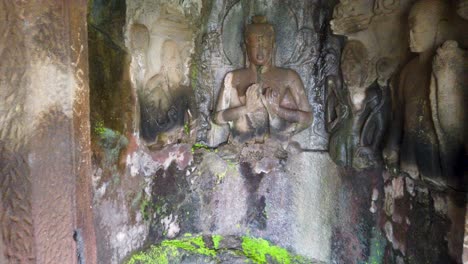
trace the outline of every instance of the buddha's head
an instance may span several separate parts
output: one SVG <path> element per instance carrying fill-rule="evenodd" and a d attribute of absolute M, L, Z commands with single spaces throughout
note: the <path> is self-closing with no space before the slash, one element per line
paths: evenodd
<path fill-rule="evenodd" d="M 448 5 L 442 0 L 420 0 L 415 3 L 411 9 L 409 16 L 409 29 L 410 47 L 411 51 L 419 53 L 433 49 L 442 42 L 446 40 L 444 37 L 447 32 L 443 25 L 449 21 L 450 12 Z"/>
<path fill-rule="evenodd" d="M 351 90 L 362 88 L 366 88 L 367 84 L 366 82 L 368 78 L 369 57 L 368 52 L 365 46 L 359 41 L 353 40 L 349 40 L 346 44 L 342 52 L 341 65 L 343 80 L 347 87 Z"/>
<path fill-rule="evenodd" d="M 266 65 L 271 64 L 271 60 L 273 55 L 273 50 L 275 38 L 275 33 L 272 25 L 267 23 L 265 16 L 254 16 L 252 19 L 252 24 L 247 25 L 244 34 L 247 53 L 250 63 L 258 66 L 262 66 Z"/>

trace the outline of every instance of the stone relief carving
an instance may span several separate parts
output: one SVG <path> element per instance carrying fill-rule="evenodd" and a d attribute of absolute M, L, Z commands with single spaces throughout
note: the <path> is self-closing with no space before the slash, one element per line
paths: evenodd
<path fill-rule="evenodd" d="M 373 78 L 369 78 L 372 67 L 369 63 L 368 51 L 360 41 L 348 41 L 343 51 L 341 67 L 345 86 L 348 90 L 338 89 L 336 77 L 328 80 L 329 95 L 327 103 L 327 120 L 328 130 L 331 135 L 329 153 L 333 160 L 341 166 L 350 166 L 359 169 L 374 167 L 380 164 L 381 156 L 380 152 L 382 140 L 386 127 L 390 106 L 389 89 L 387 85 L 381 85 Z"/>
<path fill-rule="evenodd" d="M 461 100 L 466 99 L 466 89 L 468 82 L 466 82 L 466 52 L 458 48 L 456 42 L 450 41 L 442 45 L 446 40 L 458 40 L 462 46 L 466 46 L 467 35 L 462 33 L 461 28 L 466 28 L 466 21 L 462 21 L 457 15 L 452 12 L 448 3 L 440 0 L 417 1 L 409 13 L 410 50 L 418 55 L 405 66 L 401 74 L 399 88 L 396 98 L 393 125 L 389 138 L 389 143 L 385 154 L 388 163 L 406 172 L 413 178 L 421 178 L 442 184 L 457 184 L 457 173 L 453 171 L 458 159 L 463 152 L 464 122 L 466 118 Z"/>
<path fill-rule="evenodd" d="M 261 14 L 265 16 L 275 29 L 276 43 L 272 59 L 278 67 L 290 68 L 298 73 L 303 82 L 306 93 L 313 110 L 313 124 L 302 132 L 295 136 L 295 140 L 302 141 L 304 149 L 325 150 L 328 144 L 328 135 L 325 129 L 324 112 L 326 96 L 325 89 L 325 78 L 332 73 L 335 74 L 334 67 L 323 66 L 330 63 L 325 59 L 331 54 L 340 54 L 341 44 L 330 32 L 327 23 L 334 3 L 330 2 L 322 3 L 318 1 L 301 1 L 258 0 L 254 1 L 244 1 L 214 2 L 207 20 L 207 31 L 203 35 L 203 41 L 209 41 L 211 45 L 204 45 L 200 51 L 196 51 L 194 58 L 196 65 L 192 65 L 192 69 L 196 69 L 195 88 L 197 101 L 203 121 L 197 124 L 202 125 L 203 130 L 199 130 L 197 140 L 214 147 L 226 141 L 228 130 L 224 129 L 209 119 L 215 110 L 217 95 L 227 72 L 243 67 L 247 60 L 246 56 L 238 56 L 245 53 L 245 46 L 242 38 L 244 25 L 254 14 Z M 207 57 L 206 63 L 201 63 L 201 57 Z M 203 64 L 211 66 L 203 69 Z M 210 56 L 203 56 L 204 52 Z"/>
<path fill-rule="evenodd" d="M 458 3 L 457 7 L 457 11 L 458 15 L 464 18 L 464 19 L 468 19 L 468 1 L 466 0 L 459 0 Z"/>
<path fill-rule="evenodd" d="M 335 162 L 344 166 L 351 166 L 358 169 L 374 167 L 382 164 L 381 152 L 383 136 L 386 131 L 388 120 L 391 114 L 390 101 L 392 94 L 392 77 L 400 63 L 404 61 L 406 56 L 406 45 L 405 24 L 402 16 L 411 1 L 395 1 L 379 0 L 373 1 L 343 0 L 335 7 L 331 28 L 335 34 L 345 35 L 348 39 L 343 52 L 341 68 L 344 80 L 344 88 L 338 88 L 338 76 L 329 80 L 330 89 L 328 93 L 333 97 L 328 99 L 327 116 L 328 131 L 331 137 L 329 147 L 330 154 Z"/>
<path fill-rule="evenodd" d="M 468 52 L 460 48 L 457 42 L 453 41 L 447 41 L 438 49 L 432 64 L 433 69 L 431 78 L 430 91 L 430 98 L 433 123 L 440 146 L 440 157 L 442 169 L 442 173 L 447 177 L 451 175 L 463 175 L 463 155 L 464 151 L 468 150 L 467 126 L 468 122 L 468 116 L 466 113 L 466 102 L 468 99 Z M 455 179 L 454 180 L 448 179 L 450 184 L 457 185 L 463 184 Z"/>
<path fill-rule="evenodd" d="M 190 55 L 190 51 L 192 47 L 192 30 L 183 13 L 169 6 L 164 6 L 161 10 L 159 15 L 151 18 L 142 13 L 135 20 L 130 29 L 130 46 L 133 59 L 131 68 L 132 76 L 136 85 L 140 109 L 140 131 L 143 138 L 148 144 L 157 146 L 171 143 L 175 143 L 183 137 L 184 133 L 183 126 L 191 122 L 189 104 L 191 92 L 188 76 Z"/>
<path fill-rule="evenodd" d="M 295 71 L 276 67 L 272 61 L 274 46 L 275 33 L 272 26 L 266 22 L 266 18 L 262 16 L 255 16 L 252 23 L 245 28 L 245 41 L 247 52 L 248 64 L 247 68 L 236 70 L 228 73 L 224 80 L 224 84 L 219 93 L 214 119 L 217 124 L 222 125 L 229 123 L 233 141 L 242 143 L 249 141 L 262 142 L 267 134 L 284 141 L 289 139 L 291 135 L 297 133 L 311 125 L 312 121 L 312 112 L 300 77 Z"/>
<path fill-rule="evenodd" d="M 139 91 L 139 98 L 141 106 L 140 112 L 141 120 L 141 131 L 143 138 L 150 142 L 155 140 L 157 135 L 161 132 L 165 132 L 176 126 L 182 127 L 184 123 L 184 117 L 188 99 L 183 95 L 185 87 L 181 86 L 182 72 L 182 65 L 178 46 L 173 40 L 166 40 L 162 46 L 161 59 L 162 65 L 159 73 L 150 78 L 143 89 Z"/>

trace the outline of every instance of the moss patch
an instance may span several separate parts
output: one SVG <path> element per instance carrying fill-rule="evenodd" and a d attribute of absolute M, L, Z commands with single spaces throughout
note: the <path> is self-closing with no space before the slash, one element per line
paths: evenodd
<path fill-rule="evenodd" d="M 204 144 L 200 143 L 195 143 L 194 145 L 193 143 L 191 150 L 193 154 L 196 150 L 202 149 L 209 150 L 210 150 L 210 147 Z"/>
<path fill-rule="evenodd" d="M 214 235 L 212 238 L 214 247 L 214 249 L 219 249 L 219 246 L 222 239 L 222 236 L 218 235 Z"/>
<path fill-rule="evenodd" d="M 191 234 L 185 234 L 180 239 L 170 240 L 165 240 L 159 245 L 153 245 L 147 250 L 135 253 L 126 263 L 129 264 L 164 263 L 175 263 L 188 256 L 201 256 L 220 263 L 227 263 L 225 258 L 220 257 L 221 254 L 230 254 L 238 257 L 240 256 L 245 258 L 246 263 L 254 263 L 258 264 L 269 263 L 287 264 L 314 263 L 312 261 L 300 256 L 292 254 L 287 250 L 281 247 L 269 244 L 271 243 L 264 239 L 246 236 L 229 241 L 238 241 L 233 244 L 226 242 L 222 242 L 225 238 L 219 235 L 207 236 L 191 236 Z"/>
<path fill-rule="evenodd" d="M 214 256 L 216 255 L 216 251 L 214 249 L 208 248 L 203 240 L 203 237 L 199 236 L 197 237 L 192 237 L 179 240 L 167 240 L 162 242 L 160 246 L 167 247 L 174 247 L 182 249 L 190 252 L 207 256 Z"/>
<path fill-rule="evenodd" d="M 255 263 L 261 264 L 266 263 L 271 263 L 272 260 L 275 263 L 287 264 L 294 263 L 307 263 L 306 259 L 299 256 L 295 256 L 290 253 L 285 249 L 277 246 L 272 245 L 266 240 L 259 238 L 255 238 L 243 236 L 242 241 L 242 245 L 243 253 L 250 259 Z"/>
<path fill-rule="evenodd" d="M 127 264 L 150 264 L 157 263 L 163 264 L 172 263 L 178 259 L 186 253 L 190 253 L 196 255 L 202 255 L 212 257 L 216 256 L 216 250 L 213 249 L 206 246 L 202 236 L 190 237 L 190 234 L 180 239 L 172 240 L 164 240 L 161 244 L 157 246 L 153 245 L 148 250 L 136 253 L 128 260 Z"/>
<path fill-rule="evenodd" d="M 369 260 L 365 263 L 368 264 L 379 264 L 383 263 L 383 259 L 385 251 L 386 244 L 386 240 L 385 238 L 379 230 L 374 227 L 373 226 L 372 233 L 371 244 L 370 249 L 370 253 Z"/>

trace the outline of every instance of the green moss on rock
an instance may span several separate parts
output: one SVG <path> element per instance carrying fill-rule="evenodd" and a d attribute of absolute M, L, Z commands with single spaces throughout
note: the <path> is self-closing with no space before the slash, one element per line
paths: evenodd
<path fill-rule="evenodd" d="M 290 253 L 285 249 L 278 246 L 271 245 L 267 240 L 259 238 L 255 238 L 244 236 L 242 239 L 242 245 L 243 253 L 250 259 L 255 263 L 259 264 L 270 263 L 270 260 L 276 263 L 286 264 L 295 263 L 307 263 L 306 259 L 299 256 L 294 255 Z"/>
<path fill-rule="evenodd" d="M 287 250 L 279 246 L 271 245 L 269 241 L 261 238 L 256 238 L 245 236 L 239 239 L 233 241 L 241 241 L 234 245 L 222 245 L 223 237 L 219 235 L 215 235 L 206 238 L 211 238 L 212 243 L 208 240 L 204 240 L 204 236 L 193 236 L 187 234 L 178 239 L 170 240 L 166 240 L 157 245 L 153 245 L 147 250 L 135 253 L 126 263 L 128 264 L 171 263 L 176 263 L 185 257 L 190 256 L 198 256 L 207 258 L 218 263 L 227 263 L 225 258 L 220 257 L 221 254 L 229 254 L 244 257 L 246 262 L 259 264 L 268 263 L 288 264 L 315 263 L 301 256 L 292 254 Z"/>
<path fill-rule="evenodd" d="M 219 249 L 219 246 L 222 239 L 223 239 L 222 236 L 218 235 L 216 235 L 212 236 L 212 237 L 214 248 L 215 249 Z"/>

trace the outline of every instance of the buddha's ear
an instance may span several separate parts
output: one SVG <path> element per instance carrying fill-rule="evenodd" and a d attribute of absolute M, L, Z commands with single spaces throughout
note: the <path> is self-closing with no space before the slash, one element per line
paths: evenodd
<path fill-rule="evenodd" d="M 273 44 L 271 56 L 271 65 L 274 66 L 276 65 L 276 42 L 273 42 Z"/>
<path fill-rule="evenodd" d="M 247 69 L 250 65 L 250 62 L 248 57 L 246 44 L 245 41 L 242 41 L 241 44 L 242 53 L 244 57 L 244 64 L 246 68 L 247 66 Z"/>

